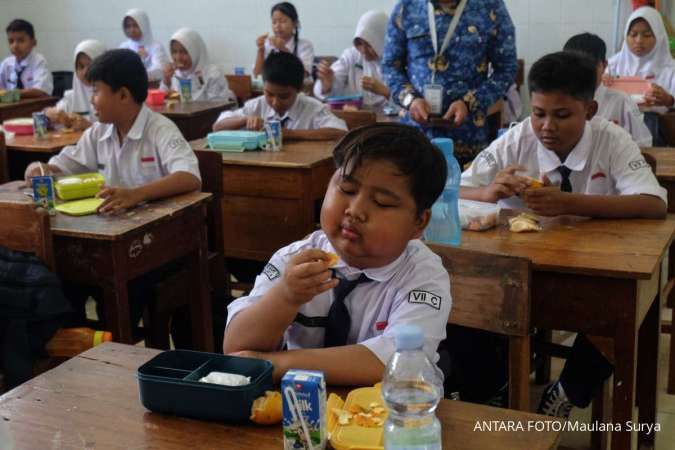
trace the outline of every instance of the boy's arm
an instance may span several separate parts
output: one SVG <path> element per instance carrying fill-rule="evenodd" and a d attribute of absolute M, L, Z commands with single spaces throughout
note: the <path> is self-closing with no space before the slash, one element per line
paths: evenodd
<path fill-rule="evenodd" d="M 283 129 L 283 138 L 286 140 L 336 140 L 342 137 L 346 132 L 345 130 L 334 128 L 330 128 L 326 127 L 313 130 L 297 130 Z"/>
<path fill-rule="evenodd" d="M 247 117 L 230 117 L 219 120 L 213 126 L 213 131 L 230 130 L 236 130 L 241 129 L 245 127 L 247 123 Z"/>
<path fill-rule="evenodd" d="M 48 68 L 45 60 L 42 57 L 34 68 L 33 81 L 30 88 L 21 90 L 22 97 L 29 98 L 33 98 L 52 95 L 53 89 L 53 78 L 51 73 Z"/>

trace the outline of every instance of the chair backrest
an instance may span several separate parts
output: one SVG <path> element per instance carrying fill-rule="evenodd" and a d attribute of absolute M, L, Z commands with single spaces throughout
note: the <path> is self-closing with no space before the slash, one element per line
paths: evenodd
<path fill-rule="evenodd" d="M 523 59 L 517 59 L 517 70 L 515 79 L 515 83 L 519 91 L 521 87 L 524 83 L 524 79 L 525 77 L 524 72 L 525 72 L 524 68 L 525 64 Z"/>
<path fill-rule="evenodd" d="M 235 94 L 240 105 L 244 103 L 253 96 L 252 89 L 251 79 L 250 75 L 226 75 L 227 82 L 229 87 Z"/>
<path fill-rule="evenodd" d="M 510 336 L 528 336 L 530 329 L 530 261 L 525 258 L 484 253 L 436 244 L 428 244 L 432 251 L 441 257 L 444 265 L 450 275 L 452 302 L 452 310 L 449 317 L 449 323 Z"/>
<path fill-rule="evenodd" d="M 377 121 L 377 116 L 375 112 L 371 111 L 365 111 L 361 110 L 357 111 L 349 111 L 337 110 L 333 112 L 334 114 L 345 121 L 349 130 L 363 126 L 373 124 Z"/>
<path fill-rule="evenodd" d="M 53 86 L 54 86 L 52 94 L 55 97 L 62 98 L 66 90 L 72 89 L 73 79 L 74 73 L 71 71 L 52 71 L 53 81 Z"/>
<path fill-rule="evenodd" d="M 31 203 L 0 202 L 0 240 L 0 245 L 16 251 L 20 251 L 35 254 L 50 270 L 55 271 L 55 262 L 49 216 L 46 210 L 37 208 Z"/>
<path fill-rule="evenodd" d="M 9 181 L 9 169 L 8 164 L 7 151 L 5 141 L 5 137 L 4 133 L 0 132 L 0 184 L 5 183 Z"/>

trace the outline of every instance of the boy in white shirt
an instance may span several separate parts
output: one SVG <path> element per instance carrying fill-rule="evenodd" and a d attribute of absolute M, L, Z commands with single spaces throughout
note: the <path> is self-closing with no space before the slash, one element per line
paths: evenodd
<path fill-rule="evenodd" d="M 444 336 L 451 304 L 448 274 L 439 257 L 429 250 L 419 239 L 430 218 L 432 205 L 443 189 L 447 173 L 444 157 L 419 130 L 400 124 L 377 124 L 353 130 L 336 145 L 333 155 L 337 169 L 330 181 L 321 212 L 321 230 L 276 252 L 258 278 L 251 293 L 230 303 L 223 345 L 224 352 L 270 360 L 274 365 L 274 378 L 277 383 L 288 368 L 298 367 L 323 371 L 331 385 L 371 385 L 381 380 L 385 365 L 394 351 L 393 330 L 397 324 L 417 324 L 426 332 L 424 350 L 432 361 L 438 361 L 437 347 Z M 331 254 L 337 254 L 338 260 L 331 262 Z"/>
<path fill-rule="evenodd" d="M 291 53 L 279 52 L 269 54 L 263 65 L 264 95 L 247 101 L 242 108 L 234 111 L 223 111 L 213 126 L 214 131 L 242 129 L 261 130 L 267 120 L 279 120 L 282 124 L 284 140 L 291 139 L 316 140 L 331 140 L 340 138 L 347 130 L 345 122 L 333 114 L 326 105 L 315 99 L 301 93 L 304 75 L 304 69 L 301 61 Z"/>
<path fill-rule="evenodd" d="M 644 218 L 661 219 L 666 216 L 666 191 L 658 183 L 636 144 L 622 128 L 601 118 L 592 118 L 598 108 L 593 98 L 597 76 L 593 62 L 584 56 L 570 52 L 560 52 L 544 56 L 531 67 L 528 79 L 531 98 L 532 116 L 510 130 L 477 156 L 471 167 L 462 174 L 460 197 L 469 199 L 505 203 L 509 207 L 528 207 L 537 214 L 548 216 L 568 214 L 600 218 Z M 614 368 L 583 334 L 578 334 L 558 382 L 546 388 L 537 412 L 553 416 L 568 417 L 573 406 L 586 407 Z M 531 181 L 523 175 L 543 180 L 545 187 L 530 187 Z"/>
<path fill-rule="evenodd" d="M 25 171 L 26 182 L 42 172 L 55 175 L 88 172 L 100 172 L 105 176 L 106 186 L 97 196 L 105 199 L 98 212 L 117 214 L 142 202 L 171 196 L 199 189 L 202 183 L 195 154 L 174 123 L 160 114 L 152 112 L 144 103 L 147 96 L 148 84 L 147 73 L 139 56 L 129 49 L 110 50 L 94 60 L 87 71 L 86 78 L 93 86 L 92 102 L 99 120 L 86 130 L 75 146 L 67 146 L 57 155 L 51 158 L 47 167 L 38 162 L 31 163 Z"/>
<path fill-rule="evenodd" d="M 51 95 L 53 87 L 52 73 L 48 70 L 45 58 L 33 50 L 37 44 L 33 27 L 31 23 L 22 19 L 14 19 L 6 28 L 9 48 L 12 55 L 4 59 L 0 65 L 0 89 L 16 89 L 20 90 L 22 98 L 31 98 Z"/>
<path fill-rule="evenodd" d="M 652 147 L 652 136 L 644 121 L 644 116 L 634 101 L 625 93 L 605 87 L 602 82 L 602 77 L 607 67 L 606 46 L 604 42 L 599 36 L 589 33 L 583 33 L 571 37 L 564 46 L 563 51 L 575 51 L 585 55 L 592 59 L 596 66 L 597 79 L 594 99 L 598 104 L 598 110 L 595 116 L 602 117 L 620 126 L 629 132 L 639 147 Z"/>

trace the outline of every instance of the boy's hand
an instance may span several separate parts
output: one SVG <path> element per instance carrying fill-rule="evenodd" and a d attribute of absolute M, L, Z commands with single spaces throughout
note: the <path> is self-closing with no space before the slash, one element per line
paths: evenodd
<path fill-rule="evenodd" d="M 389 89 L 382 83 L 378 80 L 372 77 L 367 76 L 363 76 L 361 80 L 361 85 L 363 89 L 374 93 L 383 96 L 389 96 Z"/>
<path fill-rule="evenodd" d="M 444 119 L 454 121 L 455 126 L 460 126 L 465 120 L 468 115 L 468 109 L 466 103 L 462 100 L 457 100 L 451 104 L 449 108 L 443 117 Z"/>
<path fill-rule="evenodd" d="M 661 106 L 672 107 L 675 102 L 675 100 L 672 95 L 671 95 L 661 87 L 659 85 L 652 83 L 650 88 L 645 94 L 645 100 L 648 104 L 652 105 Z"/>
<path fill-rule="evenodd" d="M 164 84 L 169 87 L 171 86 L 171 81 L 175 71 L 175 67 L 173 63 L 169 63 L 164 66 L 163 70 Z"/>
<path fill-rule="evenodd" d="M 261 117 L 257 116 L 248 116 L 247 118 L 246 125 L 246 129 L 248 130 L 255 131 L 261 131 L 264 125 L 264 121 Z"/>
<path fill-rule="evenodd" d="M 88 120 L 78 114 L 73 114 L 71 125 L 71 129 L 72 128 L 77 131 L 83 131 L 87 129 L 91 124 Z"/>
<path fill-rule="evenodd" d="M 411 103 L 409 110 L 410 115 L 413 120 L 423 125 L 425 125 L 428 119 L 431 110 L 429 104 L 422 98 L 417 98 Z"/>
<path fill-rule="evenodd" d="M 283 276 L 279 283 L 280 292 L 288 303 L 297 306 L 299 306 L 310 301 L 316 296 L 337 286 L 338 282 L 337 278 L 332 278 L 332 274 L 329 268 L 331 258 L 328 253 L 318 249 L 311 249 L 302 251 L 293 256 L 287 265 Z"/>
<path fill-rule="evenodd" d="M 268 38 L 268 34 L 266 33 L 262 35 L 261 35 L 256 38 L 256 45 L 259 50 L 264 50 L 265 44 Z"/>
<path fill-rule="evenodd" d="M 66 118 L 66 114 L 65 112 L 54 107 L 49 107 L 44 110 L 44 112 L 50 121 L 54 124 L 63 123 L 65 116 Z"/>
<path fill-rule="evenodd" d="M 273 364 L 273 379 L 275 383 L 281 379 L 287 370 L 284 359 L 287 352 L 262 352 L 245 350 L 227 354 L 227 355 L 248 358 L 253 358 L 266 360 Z"/>
<path fill-rule="evenodd" d="M 558 186 L 545 186 L 545 187 L 534 189 L 528 189 L 523 192 L 522 198 L 526 205 L 538 215 L 547 216 L 554 216 L 570 214 L 570 204 L 573 194 L 566 192 L 562 192 Z"/>
<path fill-rule="evenodd" d="M 319 65 L 317 69 L 317 74 L 322 83 L 322 93 L 326 93 L 330 91 L 332 87 L 334 79 L 334 73 L 330 65 L 326 60 L 322 60 Z"/>
<path fill-rule="evenodd" d="M 105 187 L 95 196 L 98 198 L 103 198 L 104 202 L 98 207 L 98 212 L 104 214 L 110 214 L 114 215 L 119 214 L 145 200 L 142 198 L 138 189 L 133 189 L 117 187 Z"/>
<path fill-rule="evenodd" d="M 530 183 L 529 179 L 516 175 L 517 171 L 527 171 L 526 167 L 519 165 L 510 165 L 497 173 L 491 184 L 486 187 L 487 194 L 483 201 L 494 203 L 501 199 L 510 197 L 517 195 L 526 190 Z"/>

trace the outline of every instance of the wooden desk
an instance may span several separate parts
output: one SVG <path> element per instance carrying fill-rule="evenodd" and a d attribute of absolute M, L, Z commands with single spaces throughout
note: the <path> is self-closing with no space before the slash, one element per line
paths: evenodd
<path fill-rule="evenodd" d="M 335 170 L 332 159 L 333 141 L 290 141 L 285 143 L 281 152 L 246 152 L 240 153 L 222 152 L 224 195 L 222 207 L 224 232 L 224 256 L 229 257 L 267 261 L 276 250 L 304 237 L 315 229 L 319 219 L 316 213 L 318 203 L 323 199 L 329 180 Z M 194 150 L 204 150 L 207 145 L 205 139 L 191 142 Z"/>
<path fill-rule="evenodd" d="M 212 131 L 212 127 L 220 113 L 225 110 L 235 108 L 237 103 L 223 101 L 197 101 L 188 103 L 175 103 L 172 109 L 167 109 L 166 104 L 158 106 L 148 106 L 154 111 L 162 114 L 170 119 L 177 125 L 181 132 L 187 140 L 192 140 L 202 138 Z"/>
<path fill-rule="evenodd" d="M 31 117 L 33 112 L 40 111 L 46 107 L 55 105 L 60 100 L 56 97 L 47 96 L 49 97 L 44 97 L 20 100 L 19 102 L 13 103 L 0 103 L 0 123 L 9 119 L 23 117 Z"/>
<path fill-rule="evenodd" d="M 657 164 L 656 171 L 656 175 L 659 182 L 668 192 L 668 212 L 672 213 L 675 212 L 675 148 L 671 147 L 653 147 L 641 149 L 643 153 L 647 153 L 655 158 Z"/>
<path fill-rule="evenodd" d="M 657 368 L 661 304 L 659 286 L 662 262 L 671 245 L 675 231 L 675 217 L 671 216 L 666 220 L 592 220 L 566 217 L 544 221 L 544 232 L 513 234 L 503 225 L 485 232 L 463 232 L 461 248 L 496 254 L 504 254 L 529 258 L 532 263 L 531 325 L 535 327 L 579 332 L 612 339 L 615 370 L 614 374 L 612 422 L 625 423 L 632 420 L 633 407 L 639 399 L 639 423 L 655 423 L 656 405 Z M 612 449 L 628 449 L 632 445 L 630 432 L 613 432 Z M 653 436 L 640 435 L 640 439 L 647 440 Z"/>
<path fill-rule="evenodd" d="M 37 161 L 47 162 L 54 155 L 61 151 L 62 148 L 68 145 L 76 145 L 83 132 L 78 132 L 66 134 L 50 132 L 47 139 L 43 140 L 36 140 L 33 135 L 26 135 L 16 136 L 6 141 L 8 153 L 9 168 L 10 180 L 16 180 L 23 179 L 24 173 L 26 168 L 30 162 Z"/>
<path fill-rule="evenodd" d="M 238 449 L 275 450 L 283 447 L 281 426 L 257 426 L 247 423 L 239 425 L 195 420 L 150 412 L 140 404 L 136 372 L 138 367 L 157 354 L 157 350 L 111 343 L 104 343 L 31 380 L 0 397 L 0 414 L 4 419 L 16 449 L 135 448 L 182 449 L 187 448 L 240 450 Z M 463 449 L 543 450 L 557 448 L 560 432 L 527 430 L 528 424 L 537 421 L 556 421 L 538 415 L 442 399 L 437 410 L 437 415 L 442 425 L 444 448 Z M 522 424 L 526 431 L 520 432 L 497 431 L 489 432 L 473 431 L 477 421 L 510 421 Z"/>
<path fill-rule="evenodd" d="M 59 276 L 64 279 L 90 286 L 97 286 L 102 289 L 107 325 L 117 342 L 132 343 L 132 337 L 129 311 L 128 282 L 163 265 L 181 258 L 186 258 L 193 283 L 193 298 L 190 303 L 192 320 L 193 342 L 197 348 L 212 351 L 213 347 L 211 312 L 209 290 L 205 218 L 206 214 L 206 202 L 210 200 L 211 194 L 195 192 L 145 204 L 117 217 L 98 215 L 75 217 L 58 214 L 50 219 Z M 31 201 L 24 193 L 23 182 L 11 182 L 0 186 L 0 201 L 20 202 L 24 203 Z"/>

